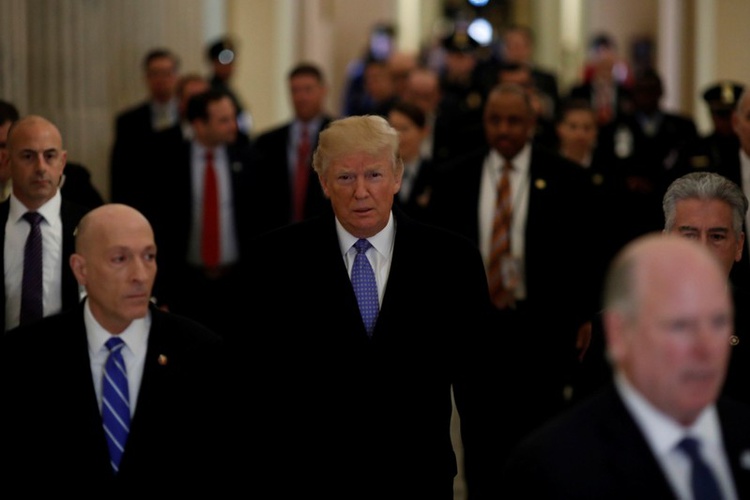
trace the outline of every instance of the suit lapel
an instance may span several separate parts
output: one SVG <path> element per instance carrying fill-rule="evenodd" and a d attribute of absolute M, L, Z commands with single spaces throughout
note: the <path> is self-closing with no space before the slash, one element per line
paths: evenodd
<path fill-rule="evenodd" d="M 644 495 L 649 498 L 674 498 L 674 493 L 661 468 L 636 423 L 626 408 L 613 386 L 608 393 L 612 409 L 610 418 L 605 421 L 602 431 L 602 437 L 608 450 L 608 465 L 612 471 L 612 476 L 622 480 L 623 487 L 630 493 L 634 495 Z"/>

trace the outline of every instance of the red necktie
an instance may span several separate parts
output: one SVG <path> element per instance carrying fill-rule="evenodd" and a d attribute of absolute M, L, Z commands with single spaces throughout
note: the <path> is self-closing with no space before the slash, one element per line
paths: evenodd
<path fill-rule="evenodd" d="M 498 192 L 494 217 L 490 258 L 488 268 L 488 276 L 491 298 L 497 308 L 503 309 L 513 304 L 512 292 L 507 288 L 503 276 L 503 260 L 510 258 L 510 230 L 512 213 L 510 183 L 510 172 L 513 166 L 507 161 L 502 169 L 500 180 L 498 184 Z"/>
<path fill-rule="evenodd" d="M 310 143 L 306 126 L 302 126 L 297 151 L 297 161 L 294 179 L 294 186 L 293 211 L 294 221 L 299 221 L 304 219 L 304 209 L 310 168 L 308 162 L 310 151 Z"/>
<path fill-rule="evenodd" d="M 209 268 L 216 267 L 219 263 L 220 248 L 219 225 L 218 191 L 216 174 L 214 166 L 212 151 L 207 151 L 205 160 L 203 211 L 202 258 L 205 266 Z"/>

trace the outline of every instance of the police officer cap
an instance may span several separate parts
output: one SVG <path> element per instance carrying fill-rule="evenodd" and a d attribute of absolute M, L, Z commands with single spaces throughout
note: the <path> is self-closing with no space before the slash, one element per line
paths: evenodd
<path fill-rule="evenodd" d="M 739 98 L 744 88 L 743 85 L 730 81 L 721 81 L 703 91 L 703 99 L 705 100 L 712 112 L 728 111 L 734 109 Z"/>
<path fill-rule="evenodd" d="M 217 60 L 223 64 L 229 64 L 235 59 L 235 50 L 233 42 L 227 38 L 223 38 L 216 41 L 209 46 L 208 51 L 208 55 L 211 60 Z"/>
<path fill-rule="evenodd" d="M 475 39 L 470 36 L 466 30 L 455 30 L 442 40 L 442 44 L 445 49 L 450 52 L 472 52 L 479 47 L 479 43 Z"/>

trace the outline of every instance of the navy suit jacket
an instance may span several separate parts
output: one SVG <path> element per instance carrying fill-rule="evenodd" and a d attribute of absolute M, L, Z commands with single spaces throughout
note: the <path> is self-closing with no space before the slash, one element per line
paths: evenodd
<path fill-rule="evenodd" d="M 100 486 L 108 486 L 107 495 L 117 498 L 150 490 L 170 495 L 224 486 L 220 481 L 224 457 L 222 447 L 228 444 L 221 434 L 227 424 L 222 393 L 227 383 L 222 376 L 221 342 L 218 336 L 188 319 L 151 308 L 152 321 L 140 390 L 119 474 L 112 474 L 101 418 L 93 385 L 82 303 L 79 307 L 11 331 L 0 339 L 0 392 L 6 405 L 0 417 L 3 463 L 1 488 L 22 487 L 24 492 L 46 492 L 91 494 Z"/>
<path fill-rule="evenodd" d="M 89 209 L 63 199 L 61 205 L 60 213 L 62 222 L 62 280 L 60 293 L 62 294 L 62 309 L 66 310 L 78 304 L 80 298 L 78 284 L 69 265 L 69 258 L 75 249 L 74 232 L 78 223 Z M 5 240 L 5 227 L 9 214 L 10 203 L 9 199 L 0 204 L 0 225 L 3 229 L 0 233 L 0 248 L 4 248 Z M 0 309 L 0 327 L 4 332 L 6 319 L 5 303 L 6 299 L 4 278 L 3 285 L 0 289 L 0 295 L 3 305 Z M 4 252 L 0 252 L 0 269 L 4 269 Z"/>
<path fill-rule="evenodd" d="M 611 383 L 606 389 L 555 421 L 551 422 L 520 445 L 509 461 L 501 477 L 502 490 L 512 496 L 521 490 L 528 498 L 561 499 L 677 499 L 643 435 Z M 723 441 L 739 498 L 750 498 L 750 406 L 720 399 L 717 405 Z"/>
<path fill-rule="evenodd" d="M 396 230 L 390 271 L 373 337 L 368 339 L 339 244 L 333 213 L 269 232 L 256 241 L 252 275 L 247 278 L 250 316 L 255 324 L 268 324 L 271 329 L 243 337 L 251 345 L 241 350 L 247 367 L 263 367 L 254 391 L 263 401 L 266 433 L 255 442 L 263 447 L 265 475 L 291 492 L 302 493 L 326 475 L 334 474 L 325 494 L 332 498 L 453 498 L 453 480 L 458 470 L 450 436 L 451 387 L 463 422 L 470 431 L 463 435 L 466 457 L 482 433 L 476 405 L 488 400 L 485 394 L 479 398 L 474 376 L 486 351 L 477 346 L 487 340 L 483 322 L 489 306 L 486 280 L 480 256 L 468 240 L 413 220 L 394 207 Z"/>

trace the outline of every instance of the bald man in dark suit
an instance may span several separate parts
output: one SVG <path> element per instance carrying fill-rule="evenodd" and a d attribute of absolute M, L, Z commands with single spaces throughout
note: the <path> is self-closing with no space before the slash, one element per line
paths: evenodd
<path fill-rule="evenodd" d="M 195 322 L 157 309 L 150 301 L 151 289 L 156 272 L 156 248 L 150 224 L 140 213 L 127 205 L 111 204 L 96 208 L 81 220 L 69 266 L 86 291 L 87 297 L 79 306 L 10 331 L 0 339 L 0 394 L 7 407 L 0 417 L 0 453 L 3 463 L 1 489 L 17 492 L 19 487 L 29 494 L 101 492 L 112 498 L 128 498 L 146 489 L 161 494 L 220 494 L 225 486 L 226 437 L 222 433 L 229 428 L 226 409 L 223 349 L 220 337 Z M 115 338 L 123 340 L 122 356 L 126 370 L 130 423 L 119 464 L 108 449 L 103 404 L 105 360 L 109 355 L 104 343 Z"/>

